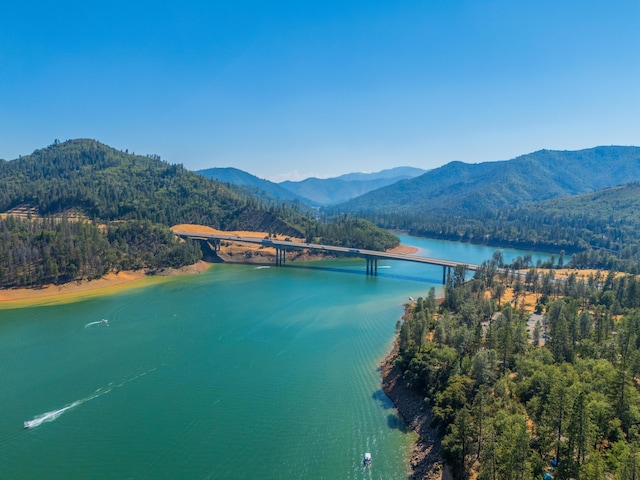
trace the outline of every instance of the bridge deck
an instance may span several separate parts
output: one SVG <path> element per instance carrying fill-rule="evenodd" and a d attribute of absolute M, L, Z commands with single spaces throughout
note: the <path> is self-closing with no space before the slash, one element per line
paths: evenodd
<path fill-rule="evenodd" d="M 201 240 L 221 240 L 242 243 L 260 244 L 266 247 L 272 247 L 277 249 L 292 250 L 306 249 L 322 252 L 328 252 L 346 254 L 371 259 L 385 259 L 405 261 L 454 268 L 459 265 L 463 265 L 469 270 L 473 271 L 477 270 L 480 266 L 466 263 L 412 255 L 400 254 L 370 250 L 327 245 L 286 241 L 263 239 L 252 237 L 217 234 L 208 234 L 173 231 L 177 236 Z"/>

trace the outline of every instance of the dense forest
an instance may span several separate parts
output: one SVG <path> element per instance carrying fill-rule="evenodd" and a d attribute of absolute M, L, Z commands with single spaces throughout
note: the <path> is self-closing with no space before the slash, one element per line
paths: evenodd
<path fill-rule="evenodd" d="M 374 215 L 367 218 L 386 228 L 407 230 L 413 235 L 500 246 L 558 252 L 562 250 L 573 255 L 571 265 L 576 268 L 610 269 L 635 273 L 639 271 L 640 257 L 640 182 L 578 196 L 561 198 L 519 207 L 458 216 L 452 215 Z"/>
<path fill-rule="evenodd" d="M 41 285 L 48 282 L 61 283 L 76 280 L 98 278 L 110 270 L 174 267 L 195 263 L 202 255 L 196 243 L 178 241 L 168 229 L 172 224 L 197 223 L 224 230 L 252 230 L 296 236 L 312 235 L 350 246 L 384 250 L 398 244 L 398 238 L 366 221 L 343 218 L 324 224 L 308 214 L 288 205 L 263 202 L 238 188 L 205 178 L 178 165 L 167 164 L 154 155 L 142 156 L 116 150 L 93 140 L 82 139 L 59 142 L 13 161 L 0 161 L 0 212 L 9 212 L 0 222 L 0 287 Z M 14 217 L 15 210 L 22 210 L 22 219 Z"/>
<path fill-rule="evenodd" d="M 49 283 L 57 284 L 82 279 L 96 279 L 111 271 L 132 270 L 143 268 L 156 269 L 167 267 L 178 267 L 194 263 L 203 256 L 197 241 L 179 241 L 167 227 L 144 221 L 115 222 L 99 227 L 87 221 L 70 220 L 66 218 L 22 219 L 9 217 L 0 221 L 0 287 L 33 286 Z"/>
<path fill-rule="evenodd" d="M 479 480 L 519 480 L 540 479 L 547 473 L 557 480 L 626 480 L 640 477 L 640 282 L 632 275 L 594 274 L 582 283 L 573 274 L 565 282 L 554 279 L 553 270 L 542 275 L 533 267 L 524 279 L 502 264 L 497 254 L 479 269 L 472 280 L 465 282 L 465 268 L 460 266 L 448 280 L 443 301 L 439 306 L 432 289 L 426 297 L 417 300 L 403 323 L 399 324 L 397 365 L 401 368 L 408 385 L 422 396 L 433 414 L 434 426 L 441 434 L 444 454 L 458 480 L 476 475 Z M 534 294 L 544 315 L 533 326 L 521 305 L 526 293 Z M 503 302 L 506 288 L 513 288 L 513 299 Z"/>

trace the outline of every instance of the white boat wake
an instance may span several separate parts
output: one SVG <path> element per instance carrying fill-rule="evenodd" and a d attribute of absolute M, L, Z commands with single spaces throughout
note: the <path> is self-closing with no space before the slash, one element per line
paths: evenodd
<path fill-rule="evenodd" d="M 152 369 L 136 375 L 117 384 L 110 383 L 107 387 L 102 387 L 98 389 L 91 395 L 85 398 L 73 402 L 59 409 L 43 413 L 33 418 L 32 420 L 24 421 L 24 428 L 28 429 L 37 427 L 46 422 L 51 422 L 55 420 L 67 411 L 76 407 L 86 402 L 99 397 L 111 391 L 112 389 L 121 387 L 128 383 L 133 381 L 157 369 L 152 367 Z"/>
<path fill-rule="evenodd" d="M 109 326 L 108 320 L 104 319 L 103 319 L 99 321 L 94 321 L 87 324 L 83 327 L 86 328 L 95 325 L 102 324 L 106 326 Z"/>
<path fill-rule="evenodd" d="M 44 413 L 34 417 L 34 419 L 24 422 L 24 428 L 35 428 L 46 422 L 51 422 L 55 420 L 68 410 L 78 406 L 87 401 L 91 400 L 111 391 L 110 387 L 106 389 L 99 389 L 92 395 L 83 399 L 75 401 L 72 403 L 60 409 Z"/>

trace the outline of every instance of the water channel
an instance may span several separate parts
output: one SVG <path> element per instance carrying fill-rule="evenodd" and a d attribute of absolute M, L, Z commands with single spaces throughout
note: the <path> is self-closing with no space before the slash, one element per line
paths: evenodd
<path fill-rule="evenodd" d="M 424 296 L 431 287 L 441 288 L 442 268 L 394 261 L 379 262 L 377 277 L 366 276 L 364 259 L 344 259 L 267 268 L 248 265 L 216 265 L 204 274 L 174 278 L 142 288 L 67 304 L 0 310 L 0 478 L 97 479 L 127 478 L 262 479 L 404 479 L 413 435 L 405 430 L 390 402 L 380 390 L 379 362 L 390 349 L 396 323 L 409 296 Z M 419 247 L 418 255 L 475 263 L 491 258 L 495 248 L 405 237 L 402 243 Z M 364 470 L 361 461 L 365 452 L 372 452 L 373 466 Z M 503 250 L 505 261 L 531 252 Z M 32 428 L 22 428 L 26 420 Z"/>

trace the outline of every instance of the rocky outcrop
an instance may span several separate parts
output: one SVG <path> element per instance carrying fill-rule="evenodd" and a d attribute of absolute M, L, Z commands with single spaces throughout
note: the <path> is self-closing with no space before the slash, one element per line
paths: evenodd
<path fill-rule="evenodd" d="M 433 417 L 429 406 L 420 395 L 409 389 L 399 368 L 395 366 L 394 362 L 398 355 L 397 343 L 381 364 L 382 389 L 394 404 L 399 414 L 410 428 L 418 434 L 419 438 L 412 453 L 409 466 L 410 474 L 409 478 L 419 480 L 445 480 L 448 475 L 443 475 L 443 466 L 441 452 L 440 438 L 437 431 L 431 426 Z"/>

